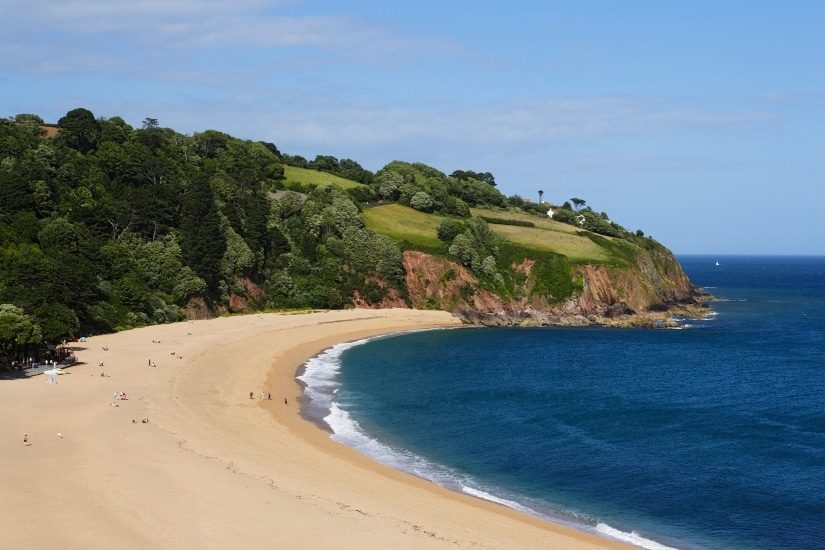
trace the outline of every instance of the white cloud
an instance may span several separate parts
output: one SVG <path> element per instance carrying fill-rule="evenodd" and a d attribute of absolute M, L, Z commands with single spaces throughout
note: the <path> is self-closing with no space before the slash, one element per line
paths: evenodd
<path fill-rule="evenodd" d="M 337 147 L 348 145 L 366 146 L 396 144 L 419 140 L 465 148 L 472 146 L 492 150 L 502 147 L 520 147 L 574 140 L 588 140 L 666 132 L 708 131 L 712 129 L 734 131 L 768 123 L 774 119 L 766 113 L 745 111 L 722 112 L 694 107 L 688 108 L 637 98 L 605 98 L 587 99 L 552 99 L 460 109 L 410 110 L 363 104 L 320 106 L 308 106 L 293 113 L 278 113 L 271 122 L 273 130 L 300 142 Z"/>
<path fill-rule="evenodd" d="M 283 7 L 294 2 L 250 0 L 233 1 L 203 0 L 160 1 L 150 0 L 117 0 L 104 2 L 84 0 L 48 0 L 35 2 L 16 0 L 0 1 L 0 48 L 5 51 L 15 46 L 36 51 L 40 45 L 53 64 L 64 67 L 64 71 L 85 70 L 85 65 L 75 63 L 76 54 L 90 51 L 106 51 L 109 55 L 120 56 L 125 63 L 136 57 L 161 62 L 168 57 L 187 57 L 213 51 L 245 51 L 254 56 L 268 49 L 317 49 L 335 56 L 364 61 L 425 53 L 443 55 L 448 51 L 459 52 L 461 47 L 452 40 L 436 37 L 403 35 L 388 27 L 341 15 L 284 15 Z M 23 72 L 36 72 L 39 64 L 32 54 L 25 56 L 25 62 L 11 57 L 0 62 Z"/>

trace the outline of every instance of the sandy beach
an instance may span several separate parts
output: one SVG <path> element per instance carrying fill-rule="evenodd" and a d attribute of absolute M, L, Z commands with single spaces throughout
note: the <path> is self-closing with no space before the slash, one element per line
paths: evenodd
<path fill-rule="evenodd" d="M 310 357 L 333 344 L 388 332 L 460 324 L 450 313 L 399 309 L 393 310 L 353 310 L 287 315 L 269 314 L 240 316 L 156 326 L 89 338 L 86 342 L 74 344 L 79 362 L 50 385 L 45 376 L 0 381 L 0 495 L 0 546 L 7 548 L 410 548 L 623 548 L 627 546 L 530 517 L 497 505 L 443 489 L 431 483 L 377 464 L 329 438 L 329 434 L 298 415 L 301 392 L 294 373 Z M 114 400 L 116 392 L 126 392 L 127 400 Z M 260 398 L 269 391 L 272 401 Z"/>

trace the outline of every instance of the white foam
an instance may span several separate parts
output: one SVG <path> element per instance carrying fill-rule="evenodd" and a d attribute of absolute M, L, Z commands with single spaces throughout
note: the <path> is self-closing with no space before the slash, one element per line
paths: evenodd
<path fill-rule="evenodd" d="M 393 447 L 369 436 L 351 416 L 349 412 L 339 407 L 336 401 L 340 386 L 339 377 L 341 365 L 341 355 L 349 349 L 376 339 L 388 336 L 384 335 L 336 345 L 307 361 L 303 374 L 297 378 L 306 384 L 305 393 L 314 405 L 329 412 L 323 419 L 333 432 L 332 439 L 352 447 L 367 456 L 381 463 L 453 489 L 457 489 L 468 480 L 453 470 L 429 461 L 407 450 Z"/>
<path fill-rule="evenodd" d="M 517 502 L 496 496 L 481 490 L 472 488 L 473 487 L 462 486 L 461 489 L 464 493 L 514 509 L 538 517 L 543 517 L 538 512 Z"/>
<path fill-rule="evenodd" d="M 677 550 L 675 548 L 663 545 L 655 541 L 643 537 L 634 531 L 629 533 L 622 531 L 604 523 L 597 523 L 595 530 L 599 533 L 618 540 L 629 543 L 648 550 Z"/>
<path fill-rule="evenodd" d="M 455 489 L 468 481 L 465 477 L 450 468 L 436 464 L 410 451 L 389 445 L 367 435 L 361 428 L 357 421 L 353 419 L 347 411 L 340 408 L 336 403 L 332 403 L 329 414 L 323 419 L 333 431 L 332 439 L 345 444 L 355 449 L 361 453 L 387 466 L 410 473 L 419 477 L 450 488 Z"/>
<path fill-rule="evenodd" d="M 343 352 L 355 346 L 365 343 L 370 339 L 363 339 L 358 341 L 338 344 L 307 361 L 303 374 L 297 378 L 306 384 L 305 393 L 314 403 L 326 409 L 330 407 L 339 385 L 337 378 L 339 374 L 341 364 L 340 357 Z"/>

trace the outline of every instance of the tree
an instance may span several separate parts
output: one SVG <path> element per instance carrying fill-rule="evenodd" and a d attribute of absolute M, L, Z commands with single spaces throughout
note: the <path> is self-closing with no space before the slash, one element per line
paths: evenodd
<path fill-rule="evenodd" d="M 30 344 L 39 344 L 42 340 L 42 332 L 40 327 L 23 309 L 12 304 L 0 304 L 0 352 L 6 362 L 13 360 L 22 346 L 25 350 Z"/>
<path fill-rule="evenodd" d="M 80 251 L 80 239 L 75 228 L 66 218 L 54 217 L 45 222 L 42 229 L 38 232 L 38 239 L 42 248 L 47 251 L 51 250 L 60 251 L 68 251 L 76 253 Z"/>
<path fill-rule="evenodd" d="M 34 135 L 39 136 L 43 135 L 44 131 L 41 127 L 44 123 L 43 119 L 39 116 L 34 114 L 24 114 L 17 114 L 14 118 L 15 123 Z"/>
<path fill-rule="evenodd" d="M 457 220 L 447 218 L 442 221 L 438 228 L 437 233 L 439 240 L 446 243 L 451 243 L 456 236 L 464 231 L 464 224 Z"/>
<path fill-rule="evenodd" d="M 185 261 L 207 284 L 212 291 L 217 290 L 220 271 L 220 262 L 226 249 L 226 241 L 221 229 L 219 216 L 213 193 L 207 180 L 199 177 L 191 181 L 182 199 L 181 224 L 181 247 Z"/>
<path fill-rule="evenodd" d="M 401 187 L 405 182 L 403 175 L 394 170 L 384 170 L 377 176 L 375 180 L 378 185 L 379 193 L 384 200 L 397 200 L 399 196 Z"/>
<path fill-rule="evenodd" d="M 428 193 L 422 192 L 416 192 L 410 199 L 410 206 L 415 209 L 420 211 L 427 212 L 433 211 L 434 203 L 432 197 Z"/>
<path fill-rule="evenodd" d="M 586 203 L 586 201 L 580 198 L 575 197 L 570 199 L 573 204 L 576 211 L 579 212 Z"/>
<path fill-rule="evenodd" d="M 126 141 L 133 130 L 133 128 L 129 125 L 120 117 L 116 116 L 108 119 L 101 119 L 99 123 L 101 127 L 101 142 L 113 142 L 118 144 L 122 144 Z"/>
<path fill-rule="evenodd" d="M 455 257 L 464 265 L 469 267 L 476 261 L 478 261 L 478 254 L 474 248 L 472 241 L 466 234 L 462 233 L 455 236 L 452 243 L 449 248 L 449 254 Z"/>
<path fill-rule="evenodd" d="M 101 133 L 101 128 L 99 123 L 94 117 L 92 112 L 84 108 L 78 108 L 68 112 L 64 117 L 59 119 L 58 124 L 60 131 L 58 138 L 68 146 L 84 154 L 94 150 L 98 143 Z"/>
<path fill-rule="evenodd" d="M 450 176 L 460 181 L 464 181 L 472 179 L 486 183 L 492 186 L 496 186 L 495 177 L 489 172 L 477 172 L 470 170 L 456 170 L 450 174 Z"/>
<path fill-rule="evenodd" d="M 20 211 L 34 210 L 34 201 L 32 197 L 32 188 L 26 176 L 22 174 L 22 170 L 16 170 L 9 172 L 0 170 L 0 212 L 8 214 L 13 214 Z"/>

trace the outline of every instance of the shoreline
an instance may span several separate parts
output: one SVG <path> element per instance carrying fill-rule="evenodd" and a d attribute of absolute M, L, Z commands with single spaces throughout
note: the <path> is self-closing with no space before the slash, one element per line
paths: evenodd
<path fill-rule="evenodd" d="M 480 329 L 489 327 L 464 325 L 460 326 L 437 326 L 429 328 L 384 332 L 363 338 L 346 340 L 325 348 L 310 356 L 296 369 L 295 380 L 303 392 L 300 415 L 305 420 L 320 429 L 329 440 L 353 450 L 359 455 L 376 464 L 448 491 L 455 495 L 503 508 L 517 514 L 613 542 L 624 542 L 638 548 L 674 549 L 654 540 L 645 538 L 632 531 L 625 532 L 602 522 L 591 524 L 579 521 L 560 512 L 556 515 L 540 512 L 521 502 L 494 493 L 487 487 L 479 488 L 439 479 L 439 475 L 450 468 L 419 456 L 406 449 L 391 446 L 356 426 L 346 426 L 347 420 L 342 428 L 353 428 L 356 437 L 347 429 L 347 437 L 326 419 L 332 411 L 337 390 L 342 385 L 336 380 L 336 389 L 331 392 L 326 391 L 330 381 L 339 378 L 343 363 L 340 359 L 340 354 L 355 347 L 366 345 L 376 340 L 425 331 L 475 328 Z M 421 468 L 421 460 L 432 468 L 432 477 L 416 473 L 407 462 L 412 455 L 416 467 Z M 314 384 L 301 379 L 311 370 L 316 370 L 310 374 L 317 376 Z M 316 403 L 312 395 L 307 394 L 307 387 L 317 394 L 321 401 Z M 357 442 L 361 437 L 370 441 L 363 450 L 364 442 Z M 331 377 L 326 367 L 335 369 Z M 318 360 L 319 364 L 311 365 L 312 360 Z M 339 352 L 329 357 L 324 357 L 335 351 Z M 451 477 L 460 472 L 450 472 Z M 307 410 L 314 403 L 314 410 Z M 376 444 L 382 451 L 375 451 Z M 477 481 L 470 481 L 475 485 Z"/>
<path fill-rule="evenodd" d="M 323 450 L 382 476 L 401 481 L 432 492 L 438 496 L 444 496 L 530 524 L 548 528 L 552 531 L 567 530 L 605 544 L 605 548 L 638 548 L 634 545 L 628 545 L 612 537 L 603 536 L 563 523 L 561 519 L 556 520 L 540 517 L 482 497 L 460 492 L 440 485 L 435 482 L 406 471 L 392 467 L 362 453 L 353 447 L 335 440 L 331 436 L 336 432 L 321 418 L 317 418 L 304 414 L 301 409 L 297 416 L 318 433 L 310 435 L 293 425 L 289 426 L 297 436 L 305 438 L 312 444 Z M 337 345 L 365 340 L 364 345 L 374 339 L 424 330 L 437 330 L 471 328 L 482 328 L 481 325 L 470 326 L 461 324 L 451 325 L 433 325 L 426 328 L 416 327 L 409 327 L 391 331 L 381 331 L 367 334 L 359 333 L 355 336 L 321 345 L 316 341 L 297 354 L 304 359 L 295 367 L 293 375 L 294 384 L 301 395 L 301 408 L 312 399 L 304 393 L 307 384 L 297 378 L 304 374 L 309 360 L 322 354 Z M 268 392 L 275 382 L 282 382 L 282 373 L 273 371 L 265 384 Z"/>
<path fill-rule="evenodd" d="M 43 377 L 0 381 L 0 412 L 6 420 L 0 440 L 0 466 L 3 470 L 0 535 L 10 547 L 47 548 L 99 548 L 116 545 L 128 548 L 230 547 L 345 548 L 383 547 L 412 548 L 476 547 L 491 548 L 631 548 L 625 544 L 531 517 L 497 504 L 458 493 L 378 463 L 331 439 L 329 434 L 303 418 L 296 409 L 303 393 L 295 377 L 297 369 L 309 358 L 336 343 L 408 329 L 461 325 L 448 313 L 407 310 L 346 310 L 296 315 L 258 314 L 155 326 L 88 338 L 75 353 L 84 364 L 75 366 L 55 384 L 45 384 Z M 128 391 L 128 401 L 113 402 L 114 391 Z M 273 401 L 258 399 L 259 391 L 272 392 Z M 157 369 L 146 366 L 149 353 L 158 363 Z M 29 435 L 31 446 L 20 445 L 23 432 Z"/>

